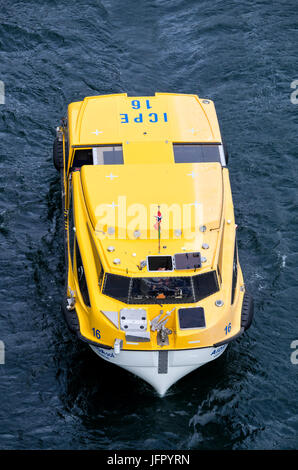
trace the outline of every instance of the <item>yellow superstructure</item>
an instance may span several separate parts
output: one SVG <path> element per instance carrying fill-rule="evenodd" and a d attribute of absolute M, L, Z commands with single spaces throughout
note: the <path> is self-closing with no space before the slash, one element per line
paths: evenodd
<path fill-rule="evenodd" d="M 68 270 L 65 303 L 66 315 L 73 315 L 72 327 L 83 340 L 107 349 L 114 348 L 115 340 L 120 340 L 121 350 L 183 350 L 218 346 L 241 334 L 251 323 L 251 313 L 242 311 L 245 288 L 237 253 L 235 220 L 228 168 L 215 109 L 213 102 L 194 95 L 156 93 L 153 97 L 133 97 L 122 94 L 89 97 L 69 105 L 67 119 L 59 129 L 59 139 L 63 144 L 63 175 L 67 266 Z M 121 311 L 126 308 L 146 311 L 146 340 L 133 340 L 121 326 Z M 197 327 L 181 327 L 180 308 L 203 308 L 205 325 Z M 157 316 L 169 311 L 166 324 L 168 329 L 167 342 L 161 344 L 157 332 L 151 326 Z M 200 263 L 184 270 L 183 265 L 192 253 L 199 257 Z M 170 286 L 167 292 L 156 286 L 164 284 Z M 149 269 L 151 260 L 157 269 Z M 158 225 L 158 210 L 162 218 Z M 129 284 L 126 302 L 125 291 Z M 178 269 L 178 259 L 183 261 Z"/>

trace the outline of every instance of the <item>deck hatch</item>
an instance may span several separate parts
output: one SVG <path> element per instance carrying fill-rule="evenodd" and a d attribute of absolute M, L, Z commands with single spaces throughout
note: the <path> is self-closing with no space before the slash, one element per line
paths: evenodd
<path fill-rule="evenodd" d="M 172 271 L 173 269 L 173 261 L 172 256 L 162 256 L 155 255 L 151 256 L 147 256 L 147 267 L 148 271 Z"/>
<path fill-rule="evenodd" d="M 182 308 L 178 310 L 179 322 L 180 329 L 188 329 L 205 328 L 206 326 L 205 320 L 204 309 L 201 307 L 192 307 L 190 308 Z"/>
<path fill-rule="evenodd" d="M 200 252 L 193 252 L 189 253 L 183 253 L 175 254 L 174 258 L 175 262 L 175 269 L 177 270 L 181 270 L 196 269 L 201 267 L 201 256 Z"/>

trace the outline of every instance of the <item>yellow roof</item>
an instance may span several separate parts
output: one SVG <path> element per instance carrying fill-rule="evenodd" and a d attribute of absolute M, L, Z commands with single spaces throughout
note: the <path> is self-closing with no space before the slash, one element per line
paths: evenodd
<path fill-rule="evenodd" d="M 220 227 L 223 203 L 223 177 L 220 163 L 174 163 L 173 148 L 172 143 L 186 142 L 219 143 L 221 139 L 215 108 L 211 100 L 200 99 L 196 95 L 156 93 L 155 96 L 141 97 L 129 97 L 125 94 L 105 95 L 85 98 L 82 102 L 71 103 L 68 108 L 69 142 L 72 147 L 87 147 L 106 144 L 123 144 L 124 165 L 85 165 L 80 170 L 81 188 L 91 224 L 97 235 L 101 256 L 106 268 L 114 272 L 139 274 L 138 264 L 149 255 L 158 255 L 158 231 L 154 227 L 159 204 L 162 213 L 161 234 L 161 254 L 172 255 L 186 251 L 201 251 L 203 241 L 210 247 L 205 254 L 206 260 L 203 267 L 207 269 L 213 265 L 218 233 Z M 206 226 L 206 231 L 197 233 L 200 225 Z M 114 264 L 115 257 L 121 259 L 119 266 Z M 140 231 L 140 237 L 135 237 L 135 230 Z M 111 244 L 114 251 L 108 250 Z M 182 234 L 177 235 L 180 227 Z"/>
<path fill-rule="evenodd" d="M 141 97 L 129 97 L 125 94 L 104 95 L 91 97 L 86 97 L 83 101 L 70 104 L 68 109 L 69 137 L 72 146 L 86 146 L 109 143 L 156 142 L 221 142 L 220 133 L 214 103 L 210 100 L 201 99 L 196 95 L 161 93 L 156 93 L 155 96 Z"/>
<path fill-rule="evenodd" d="M 115 208 L 120 207 L 123 212 L 131 207 L 131 218 L 133 214 L 133 206 L 146 208 L 148 216 L 151 205 L 154 214 L 156 214 L 158 206 L 177 204 L 183 209 L 183 205 L 195 206 L 202 205 L 203 219 L 201 223 L 212 229 L 219 229 L 222 205 L 222 172 L 220 163 L 190 163 L 169 165 L 163 164 L 154 165 L 150 164 L 122 165 L 86 165 L 81 168 L 81 180 L 86 204 L 94 229 L 103 216 L 100 212 L 100 205 Z M 116 226 L 121 228 L 121 220 L 117 219 Z M 150 228 L 149 221 L 147 227 L 148 232 Z M 154 225 L 154 218 L 151 224 Z M 193 224 L 190 228 L 194 229 Z"/>
<path fill-rule="evenodd" d="M 163 254 L 172 255 L 184 251 L 201 251 L 203 240 L 210 245 L 206 267 L 212 265 L 214 252 L 216 247 L 216 233 L 220 226 L 222 207 L 223 185 L 221 164 L 217 163 L 201 163 L 185 164 L 174 164 L 89 165 L 83 166 L 80 173 L 83 193 L 90 220 L 102 247 L 102 253 L 111 270 L 120 272 L 126 268 L 131 272 L 138 272 L 137 264 L 148 255 L 158 254 L 158 233 L 155 226 L 158 205 L 162 213 L 161 232 L 161 245 Z M 121 258 L 121 264 L 117 269 L 113 262 L 115 258 Z M 206 233 L 198 232 L 199 226 L 206 225 Z M 177 236 L 175 230 L 182 228 L 182 234 Z M 110 253 L 108 248 L 111 244 L 116 249 Z M 139 237 L 135 237 L 135 230 L 139 231 Z M 197 215 L 194 214 L 197 207 Z"/>

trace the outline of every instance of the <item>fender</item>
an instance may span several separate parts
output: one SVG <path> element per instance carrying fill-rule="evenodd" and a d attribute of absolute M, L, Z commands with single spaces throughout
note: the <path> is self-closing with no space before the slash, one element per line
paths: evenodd
<path fill-rule="evenodd" d="M 243 327 L 245 331 L 246 330 L 250 328 L 253 319 L 254 313 L 254 306 L 253 297 L 247 292 L 245 292 L 244 295 L 241 314 L 241 327 Z"/>

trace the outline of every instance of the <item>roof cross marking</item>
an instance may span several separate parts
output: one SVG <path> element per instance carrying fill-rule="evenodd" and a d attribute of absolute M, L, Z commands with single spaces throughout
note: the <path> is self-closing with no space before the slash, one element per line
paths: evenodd
<path fill-rule="evenodd" d="M 113 175 L 111 172 L 110 175 L 106 175 L 106 177 L 111 179 L 112 181 L 113 179 L 118 177 L 118 175 Z"/>

